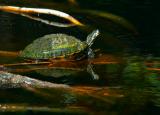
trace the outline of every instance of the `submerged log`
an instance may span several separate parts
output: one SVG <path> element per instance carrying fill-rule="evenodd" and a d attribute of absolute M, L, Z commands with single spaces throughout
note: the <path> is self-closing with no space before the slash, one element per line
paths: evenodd
<path fill-rule="evenodd" d="M 6 72 L 2 71 L 0 71 L 0 88 L 24 88 L 28 87 L 39 88 L 69 88 L 69 86 L 68 85 L 60 84 L 53 83 L 45 81 L 38 80 L 36 79 L 30 78 L 26 76 L 19 75 Z"/>

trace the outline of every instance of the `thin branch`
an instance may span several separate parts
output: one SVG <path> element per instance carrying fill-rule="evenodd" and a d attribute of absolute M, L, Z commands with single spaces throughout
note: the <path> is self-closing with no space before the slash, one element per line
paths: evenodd
<path fill-rule="evenodd" d="M 82 26 L 83 24 L 73 17 L 66 13 L 56 10 L 47 9 L 39 8 L 29 8 L 23 7 L 9 6 L 0 6 L 0 10 L 2 10 L 7 12 L 11 12 L 14 13 L 12 12 L 23 13 L 29 13 L 27 14 L 32 13 L 36 13 L 43 14 L 54 15 L 68 20 L 74 24 L 77 25 Z"/>

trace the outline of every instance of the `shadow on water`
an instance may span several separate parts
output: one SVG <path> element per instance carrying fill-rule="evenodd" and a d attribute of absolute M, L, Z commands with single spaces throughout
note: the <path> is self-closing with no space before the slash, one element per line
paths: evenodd
<path fill-rule="evenodd" d="M 1 38 L 0 41 L 0 50 L 15 51 L 20 51 L 23 49 L 35 39 L 47 34 L 56 33 L 64 33 L 75 36 L 81 40 L 85 40 L 87 35 L 94 29 L 98 28 L 101 32 L 101 34 L 93 47 L 95 49 L 100 49 L 99 56 L 95 59 L 92 60 L 93 65 L 93 69 L 99 76 L 98 80 L 94 79 L 87 70 L 89 63 L 88 61 L 79 61 L 75 63 L 65 62 L 54 63 L 54 67 L 52 64 L 7 66 L 4 70 L 0 65 L 0 69 L 16 74 L 24 75 L 33 78 L 54 83 L 60 83 L 69 85 L 71 87 L 62 89 L 60 88 L 0 88 L 0 114 L 45 114 L 43 113 L 52 114 L 78 114 L 121 115 L 125 114 L 126 115 L 151 115 L 156 113 L 160 113 L 160 71 L 152 69 L 150 68 L 159 68 L 159 58 L 154 56 L 159 56 L 159 43 L 158 39 L 159 35 L 157 31 L 156 20 L 153 22 L 153 17 L 155 17 L 157 11 L 154 9 L 155 3 L 149 0 L 140 1 L 126 0 L 114 1 L 106 0 L 100 0 L 95 3 L 91 0 L 81 1 L 83 0 L 55 0 L 55 2 L 48 0 L 44 1 L 36 0 L 15 0 L 11 1 L 1 0 L 0 5 L 13 5 L 31 7 L 54 8 L 69 13 L 86 25 L 85 27 L 80 27 L 60 28 L 46 25 L 42 23 L 14 14 L 0 11 L 0 26 L 1 24 L 0 33 Z M 8 64 L 23 63 L 25 60 L 15 57 L 15 58 L 0 56 L 0 64 Z M 116 16 L 121 16 L 130 21 L 128 22 L 116 21 L 117 17 L 113 17 L 112 13 Z M 152 13 L 152 17 L 148 15 L 148 12 Z M 116 63 L 107 63 L 109 62 L 118 62 Z M 56 22 L 58 19 L 53 18 Z M 42 15 L 42 17 L 51 18 L 44 16 Z"/>

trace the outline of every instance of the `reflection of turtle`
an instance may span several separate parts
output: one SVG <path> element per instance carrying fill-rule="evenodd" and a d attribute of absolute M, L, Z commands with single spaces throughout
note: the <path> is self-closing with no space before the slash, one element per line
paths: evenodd
<path fill-rule="evenodd" d="M 94 80 L 99 79 L 99 76 L 94 72 L 92 64 L 88 63 L 86 60 L 83 62 L 75 62 L 77 61 L 72 62 L 68 61 L 70 62 L 65 61 L 63 62 L 58 62 L 54 63 L 54 62 L 48 65 L 31 65 L 26 67 L 29 69 L 26 69 L 27 70 L 26 72 L 34 71 L 35 72 L 43 76 L 51 77 L 56 78 L 64 77 L 68 77 L 67 79 L 72 76 L 77 76 L 78 74 L 78 73 L 87 71 L 93 78 Z M 25 70 L 24 68 L 24 73 L 25 71 Z M 22 68 L 22 70 L 21 73 L 23 70 Z"/>
<path fill-rule="evenodd" d="M 28 58 L 33 59 L 44 59 L 61 58 L 72 59 L 79 60 L 87 56 L 89 57 L 93 57 L 94 55 L 91 49 L 90 48 L 93 43 L 95 40 L 95 39 L 99 34 L 99 30 L 95 30 L 90 34 L 89 34 L 86 41 L 82 42 L 74 37 L 73 36 L 69 36 L 65 34 L 53 34 L 47 35 L 38 39 L 37 39 L 32 43 L 29 45 L 21 52 L 20 57 Z"/>
<path fill-rule="evenodd" d="M 47 68 L 44 68 L 35 70 L 36 72 L 44 76 L 48 76 L 56 78 L 67 76 L 70 76 L 75 75 L 80 72 L 85 71 L 87 68 L 87 72 L 92 75 L 94 79 L 98 79 L 98 75 L 93 71 L 93 68 L 91 64 L 85 64 L 82 66 L 79 64 L 78 63 L 77 66 L 81 66 L 82 67 L 77 67 L 73 66 L 72 68 L 69 64 L 70 67 L 54 67 L 54 65 Z M 73 64 L 74 65 L 76 65 L 76 64 L 77 63 Z"/>

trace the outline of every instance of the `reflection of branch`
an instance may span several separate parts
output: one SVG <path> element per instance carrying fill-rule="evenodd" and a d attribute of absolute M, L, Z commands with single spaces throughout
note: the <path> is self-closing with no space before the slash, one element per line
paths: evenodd
<path fill-rule="evenodd" d="M 38 13 L 43 14 L 54 15 L 68 20 L 73 23 L 73 24 L 82 26 L 83 24 L 76 19 L 71 16 L 70 15 L 60 11 L 56 10 L 47 9 L 37 8 L 27 8 L 23 7 L 9 6 L 0 6 L 0 10 L 7 11 L 8 12 L 10 12 L 14 13 L 12 12 L 21 13 L 29 13 L 27 14 L 32 13 Z"/>
<path fill-rule="evenodd" d="M 138 33 L 134 25 L 124 18 L 120 16 L 110 13 L 105 11 L 106 12 L 101 11 L 91 10 L 80 10 L 76 12 L 78 12 L 87 14 L 91 15 L 105 18 L 110 20 L 115 23 L 120 25 L 125 28 L 132 31 L 136 34 L 138 34 Z"/>
<path fill-rule="evenodd" d="M 40 62 L 28 62 L 20 63 L 6 64 L 0 64 L 0 66 L 6 67 L 13 66 L 19 66 L 32 65 L 37 65 L 50 64 L 50 62 L 46 61 L 42 62 L 44 61 Z"/>
<path fill-rule="evenodd" d="M 150 70 L 153 71 L 151 70 L 156 71 L 160 71 L 160 68 L 147 68 L 147 70 Z"/>
<path fill-rule="evenodd" d="M 55 107 L 57 108 L 51 107 L 39 106 L 31 105 L 23 104 L 15 103 L 11 104 L 13 103 L 8 103 L 4 104 L 1 104 L 0 108 L 0 112 L 14 112 L 12 113 L 16 112 L 16 113 L 18 112 L 31 111 L 35 112 L 34 111 L 38 112 L 53 113 L 53 114 L 55 113 L 62 114 L 62 113 L 66 114 L 64 113 L 69 114 L 83 114 L 81 113 L 85 114 L 83 113 L 87 114 L 88 112 L 85 107 L 82 107 L 76 106 L 73 108 L 69 107 L 61 108 Z"/>
<path fill-rule="evenodd" d="M 73 5 L 78 5 L 77 1 L 75 0 L 68 0 L 69 3 Z"/>
<path fill-rule="evenodd" d="M 66 24 L 55 22 L 54 22 L 47 20 L 42 19 L 37 17 L 33 17 L 33 16 L 27 14 L 21 13 L 22 16 L 29 18 L 34 20 L 39 21 L 48 25 L 50 25 L 60 27 L 71 27 L 75 25 L 73 24 Z"/>

